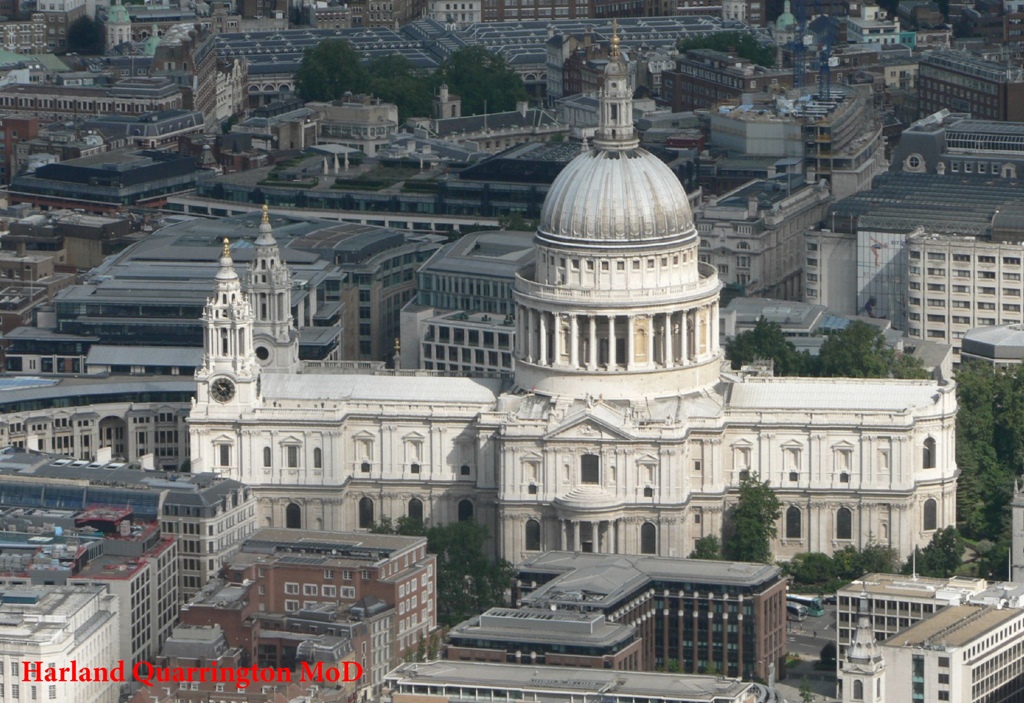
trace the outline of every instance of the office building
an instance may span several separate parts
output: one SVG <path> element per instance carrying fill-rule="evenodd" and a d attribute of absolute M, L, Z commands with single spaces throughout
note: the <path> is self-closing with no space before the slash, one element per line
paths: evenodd
<path fill-rule="evenodd" d="M 650 671 L 676 664 L 683 672 L 700 673 L 714 669 L 728 676 L 782 677 L 785 669 L 786 635 L 785 582 L 778 567 L 740 563 L 560 552 L 553 552 L 531 557 L 518 566 L 514 596 L 517 603 L 531 610 L 605 615 L 610 625 L 633 625 L 642 644 L 637 658 L 622 667 Z M 554 619 L 550 628 L 538 617 L 530 645 L 523 647 L 524 656 L 532 650 L 544 654 L 543 637 L 552 635 L 561 625 Z M 706 627 L 697 623 L 695 615 L 707 612 L 710 619 Z"/>
<path fill-rule="evenodd" d="M 184 601 L 220 571 L 224 562 L 255 529 L 256 503 L 251 491 L 234 481 L 205 474 L 180 474 L 141 470 L 129 466 L 124 462 L 74 460 L 70 458 L 6 448 L 0 463 L 0 489 L 3 493 L 3 505 L 10 509 L 31 511 L 58 503 L 67 529 L 85 523 L 89 506 L 103 505 L 131 511 L 131 517 L 145 525 L 159 522 L 160 532 L 147 528 L 145 534 L 109 553 L 137 563 L 137 551 L 142 550 L 158 564 L 157 573 L 148 576 L 131 573 L 132 579 L 145 578 L 151 585 L 159 575 L 159 591 L 168 598 L 172 587 Z M 22 530 L 35 526 L 55 525 L 55 515 L 43 510 L 38 513 L 15 515 L 26 522 L 15 525 Z M 168 611 L 165 597 L 157 598 L 159 606 L 153 608 L 164 620 L 155 632 L 165 628 L 169 611 L 173 620 L 179 596 L 174 595 L 174 610 Z M 133 433 L 149 433 L 145 423 L 133 423 Z M 74 423 L 59 418 L 54 423 L 65 427 L 91 421 L 81 420 Z M 167 578 L 165 569 L 170 568 L 169 556 L 176 560 L 173 577 Z M 38 430 L 43 426 L 37 413 L 34 428 Z M 165 542 L 176 537 L 180 538 L 169 546 Z M 95 569 L 92 574 L 103 574 L 103 570 Z"/>
<path fill-rule="evenodd" d="M 23 663 L 41 661 L 59 668 L 111 667 L 119 658 L 119 621 L 118 599 L 101 586 L 76 587 L 54 586 L 24 586 L 5 588 L 0 596 L 0 617 L 4 623 L 0 630 L 0 663 L 6 673 L 4 699 L 8 701 L 45 700 L 74 701 L 78 703 L 118 703 L 121 685 L 114 681 L 34 683 L 22 681 Z"/>

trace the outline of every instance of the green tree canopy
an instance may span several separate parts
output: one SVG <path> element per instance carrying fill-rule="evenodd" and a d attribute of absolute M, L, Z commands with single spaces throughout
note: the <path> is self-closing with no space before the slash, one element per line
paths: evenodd
<path fill-rule="evenodd" d="M 737 335 L 726 344 L 726 356 L 732 363 L 732 368 L 738 370 L 743 366 L 759 359 L 771 359 L 774 363 L 774 371 L 776 376 L 787 376 L 800 375 L 806 372 L 809 365 L 808 355 L 798 353 L 794 345 L 786 338 L 782 329 L 779 325 L 762 317 L 757 322 L 754 328 Z"/>
<path fill-rule="evenodd" d="M 767 67 L 773 67 L 775 62 L 775 55 L 773 49 L 769 46 L 762 45 L 752 34 L 745 32 L 731 31 L 727 32 L 719 32 L 688 38 L 680 41 L 677 46 L 681 53 L 691 49 L 711 49 L 735 55 L 748 60 L 755 64 Z"/>
<path fill-rule="evenodd" d="M 919 575 L 940 578 L 947 578 L 956 574 L 962 564 L 962 559 L 966 546 L 963 539 L 956 528 L 951 526 L 937 531 L 928 545 L 923 549 L 917 551 L 916 570 Z M 904 573 L 910 573 L 914 568 L 914 561 L 910 559 L 903 569 Z"/>
<path fill-rule="evenodd" d="M 956 429 L 956 457 L 959 471 L 957 504 L 960 525 L 967 538 L 995 540 L 1008 536 L 1009 508 L 1014 480 L 1024 459 L 1024 367 L 1018 366 L 1011 369 L 997 369 L 985 362 L 965 362 L 956 375 L 959 408 Z M 992 557 L 1002 562 L 1006 561 L 1006 552 Z"/>
<path fill-rule="evenodd" d="M 430 117 L 432 108 L 432 102 L 436 80 L 432 73 L 416 67 L 406 58 L 399 54 L 390 54 L 374 60 L 368 67 L 369 89 L 371 93 L 385 101 L 394 103 L 398 108 L 400 123 L 411 117 Z"/>
<path fill-rule="evenodd" d="M 739 500 L 729 513 L 729 535 L 724 546 L 725 554 L 730 560 L 752 562 L 768 563 L 772 562 L 771 541 L 776 535 L 776 524 L 781 514 L 781 504 L 767 481 L 761 482 L 749 474 L 740 479 Z"/>
<path fill-rule="evenodd" d="M 514 110 L 518 101 L 527 100 L 528 96 L 521 79 L 503 58 L 480 46 L 471 46 L 454 51 L 438 70 L 439 81 L 447 84 L 452 94 L 460 95 L 463 115 L 472 115 Z"/>
<path fill-rule="evenodd" d="M 359 56 L 347 41 L 339 39 L 323 41 L 306 50 L 299 68 L 295 75 L 295 90 L 306 101 L 331 101 L 342 97 L 346 92 L 359 93 L 366 93 L 370 86 L 368 73 L 361 63 Z"/>
<path fill-rule="evenodd" d="M 818 357 L 818 375 L 826 377 L 875 378 L 909 378 L 926 379 L 928 375 L 919 359 L 908 354 L 900 354 L 886 345 L 885 337 L 877 327 L 860 321 L 854 321 L 841 331 L 831 335 L 825 340 Z"/>
<path fill-rule="evenodd" d="M 870 544 L 861 550 L 849 545 L 829 556 L 821 553 L 803 553 L 795 555 L 784 567 L 786 571 L 792 578 L 796 590 L 805 592 L 828 593 L 833 592 L 843 585 L 868 573 L 897 573 L 901 565 L 897 552 L 893 548 L 878 544 Z"/>
<path fill-rule="evenodd" d="M 104 53 L 106 40 L 104 23 L 99 20 L 94 20 L 86 14 L 76 20 L 68 27 L 67 40 L 68 51 L 88 55 L 100 55 Z"/>
<path fill-rule="evenodd" d="M 487 528 L 473 521 L 456 522 L 444 525 L 426 527 L 421 521 L 401 517 L 393 524 L 389 518 L 384 518 L 371 528 L 371 532 L 384 534 L 427 535 L 427 551 L 437 556 L 437 573 L 438 619 L 441 624 L 451 626 L 493 607 L 503 605 L 505 591 L 514 576 L 514 568 L 506 560 L 491 560 L 487 555 L 486 544 L 489 536 Z"/>
<path fill-rule="evenodd" d="M 694 544 L 694 548 L 688 557 L 691 559 L 722 560 L 720 539 L 714 535 L 707 535 L 696 540 Z"/>

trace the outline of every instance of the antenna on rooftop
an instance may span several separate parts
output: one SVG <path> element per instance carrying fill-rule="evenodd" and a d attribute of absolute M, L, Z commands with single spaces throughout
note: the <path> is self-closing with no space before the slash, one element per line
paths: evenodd
<path fill-rule="evenodd" d="M 912 578 L 915 582 L 917 580 L 918 576 L 916 568 L 916 563 L 917 547 L 915 547 L 912 557 Z"/>

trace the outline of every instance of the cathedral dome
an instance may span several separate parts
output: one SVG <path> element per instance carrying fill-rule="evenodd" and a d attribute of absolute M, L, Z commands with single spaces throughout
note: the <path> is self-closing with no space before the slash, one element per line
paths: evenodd
<path fill-rule="evenodd" d="M 106 24 L 130 24 L 131 21 L 128 10 L 119 1 L 108 9 L 106 19 Z"/>
<path fill-rule="evenodd" d="M 544 202 L 539 228 L 540 237 L 558 240 L 571 239 L 607 244 L 618 242 L 635 243 L 639 240 L 669 240 L 694 233 L 693 216 L 685 191 L 676 175 L 657 157 L 640 147 L 622 150 L 586 149 L 564 169 L 554 181 Z"/>

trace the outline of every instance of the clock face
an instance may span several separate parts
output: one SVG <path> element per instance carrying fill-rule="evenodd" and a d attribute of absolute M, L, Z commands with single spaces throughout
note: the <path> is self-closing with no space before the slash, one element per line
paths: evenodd
<path fill-rule="evenodd" d="M 225 403 L 229 401 L 234 397 L 235 391 L 235 386 L 228 378 L 220 378 L 213 381 L 210 387 L 210 391 L 213 398 L 218 402 Z"/>

